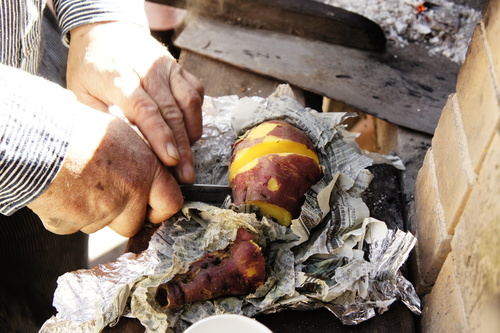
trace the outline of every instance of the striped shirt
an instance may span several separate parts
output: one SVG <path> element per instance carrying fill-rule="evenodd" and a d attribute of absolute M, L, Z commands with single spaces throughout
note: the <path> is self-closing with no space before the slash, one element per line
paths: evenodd
<path fill-rule="evenodd" d="M 45 6 L 45 0 L 0 0 L 0 213 L 10 215 L 36 198 L 47 188 L 56 175 L 62 164 L 70 142 L 73 125 L 72 112 L 83 108 L 72 93 L 35 75 L 37 73 L 40 56 L 42 11 Z M 130 21 L 147 27 L 147 23 L 142 0 L 54 0 L 53 3 L 61 29 L 63 41 L 69 45 L 71 29 L 84 24 L 108 21 Z"/>

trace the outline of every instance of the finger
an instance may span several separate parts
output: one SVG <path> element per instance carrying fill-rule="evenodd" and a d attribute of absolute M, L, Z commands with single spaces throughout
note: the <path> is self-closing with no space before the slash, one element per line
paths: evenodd
<path fill-rule="evenodd" d="M 130 97 L 127 98 L 122 106 L 128 119 L 136 125 L 144 136 L 159 159 L 167 166 L 174 166 L 178 164 L 180 156 L 176 142 L 175 136 L 171 129 L 162 116 L 157 105 L 145 91 L 141 88 L 137 88 Z"/>
<path fill-rule="evenodd" d="M 144 200 L 135 204 L 128 203 L 124 211 L 112 221 L 107 226 L 122 236 L 127 237 L 131 237 L 135 235 L 142 227 L 144 223 L 146 216 L 147 204 Z"/>
<path fill-rule="evenodd" d="M 72 225 L 65 222 L 56 218 L 43 218 L 39 216 L 40 219 L 45 229 L 55 234 L 61 235 L 65 235 L 74 233 L 78 231 L 79 231 L 79 227 L 76 225 Z"/>
<path fill-rule="evenodd" d="M 87 234 L 91 234 L 96 232 L 99 230 L 100 230 L 106 226 L 110 223 L 109 221 L 103 222 L 105 221 L 99 221 L 86 226 L 80 229 L 83 232 Z"/>
<path fill-rule="evenodd" d="M 189 71 L 182 69 L 181 74 L 185 80 L 189 82 L 192 87 L 197 91 L 199 96 L 201 96 L 201 104 L 203 103 L 204 91 L 204 87 L 200 80 L 190 73 Z"/>
<path fill-rule="evenodd" d="M 167 169 L 159 165 L 156 175 L 152 184 L 148 202 L 150 207 L 147 214 L 148 220 L 153 223 L 161 223 L 176 213 L 182 208 L 184 201 L 180 188 L 172 175 L 167 170 Z"/>
<path fill-rule="evenodd" d="M 169 105 L 161 108 L 161 111 L 166 122 L 172 130 L 175 140 L 179 157 L 179 161 L 178 165 L 174 166 L 173 170 L 178 180 L 182 183 L 193 183 L 195 178 L 195 173 L 191 148 L 191 145 L 185 129 L 184 117 L 177 107 Z"/>
<path fill-rule="evenodd" d="M 114 210 L 115 213 L 111 215 L 106 215 L 105 218 L 92 224 L 88 225 L 80 230 L 86 233 L 92 233 L 107 226 L 119 234 L 125 237 L 131 237 L 137 233 L 141 228 L 145 220 L 146 215 L 148 195 L 147 194 L 148 189 L 147 187 L 140 192 L 131 192 L 127 195 L 124 196 L 122 201 Z"/>
<path fill-rule="evenodd" d="M 142 87 L 140 79 L 136 73 L 132 72 L 121 75 L 114 80 L 114 86 L 109 87 L 108 94 L 113 103 L 117 105 L 132 124 L 136 125 L 162 163 L 168 166 L 174 166 L 178 164 L 179 156 L 174 135 L 170 128 L 163 119 L 158 106 L 155 102 Z"/>
<path fill-rule="evenodd" d="M 176 103 L 183 112 L 185 125 L 190 144 L 192 144 L 200 138 L 202 134 L 202 114 L 201 109 L 203 101 L 204 91 L 203 87 L 199 81 L 194 76 L 182 69 L 180 69 L 180 75 L 183 80 L 176 80 L 175 84 L 171 84 L 172 93 Z"/>
<path fill-rule="evenodd" d="M 115 205 L 113 210 L 101 215 L 101 218 L 95 219 L 93 223 L 87 224 L 81 227 L 81 231 L 88 234 L 91 234 L 111 224 L 115 220 L 119 218 L 123 213 L 125 208 L 133 206 L 125 199 Z"/>
<path fill-rule="evenodd" d="M 159 108 L 162 119 L 172 133 L 179 158 L 178 163 L 174 168 L 175 174 L 181 183 L 192 183 L 195 178 L 195 173 L 192 156 L 190 140 L 187 133 L 188 129 L 185 122 L 186 116 L 179 107 L 176 100 L 172 94 L 173 86 L 176 86 L 176 92 L 183 86 L 190 89 L 188 90 L 195 91 L 190 87 L 188 87 L 186 80 L 177 80 L 175 85 L 169 86 L 168 81 L 163 81 L 159 84 L 158 78 L 147 81 L 145 85 L 145 90 L 155 101 Z M 201 133 L 201 112 L 198 108 L 198 112 L 190 112 L 196 116 L 190 117 L 198 119 L 194 122 L 198 128 L 196 131 Z M 170 78 L 175 77 L 178 79 L 180 75 L 177 69 L 171 73 Z M 146 123 L 143 119 L 141 123 Z M 161 89 L 158 87 L 164 87 Z"/>

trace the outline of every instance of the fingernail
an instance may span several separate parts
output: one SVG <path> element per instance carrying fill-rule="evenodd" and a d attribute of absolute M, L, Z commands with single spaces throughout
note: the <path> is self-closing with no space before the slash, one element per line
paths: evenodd
<path fill-rule="evenodd" d="M 185 164 L 182 168 L 181 170 L 181 174 L 180 176 L 183 182 L 188 183 L 192 183 L 194 180 L 195 176 L 195 172 L 193 167 L 189 164 Z"/>
<path fill-rule="evenodd" d="M 167 143 L 166 146 L 167 154 L 176 160 L 178 160 L 180 159 L 179 154 L 175 146 L 171 143 Z"/>

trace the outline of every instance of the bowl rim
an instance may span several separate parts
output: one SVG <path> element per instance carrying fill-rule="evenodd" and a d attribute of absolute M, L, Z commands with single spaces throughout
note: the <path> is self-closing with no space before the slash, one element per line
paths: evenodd
<path fill-rule="evenodd" d="M 197 328 L 209 322 L 217 321 L 227 319 L 236 319 L 244 322 L 255 327 L 255 328 L 259 328 L 262 332 L 272 333 L 272 331 L 266 326 L 255 319 L 244 315 L 238 314 L 219 314 L 217 315 L 213 315 L 202 319 L 194 323 L 185 330 L 184 333 L 188 333 Z"/>

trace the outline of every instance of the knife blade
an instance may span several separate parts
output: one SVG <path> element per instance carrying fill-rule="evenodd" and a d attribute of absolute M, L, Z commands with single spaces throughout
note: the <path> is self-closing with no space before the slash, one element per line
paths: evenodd
<path fill-rule="evenodd" d="M 193 184 L 189 185 L 181 185 L 180 187 L 185 200 L 186 201 L 198 201 L 210 204 L 222 204 L 227 197 L 232 195 L 232 191 L 230 187 L 226 185 L 200 184 Z"/>

